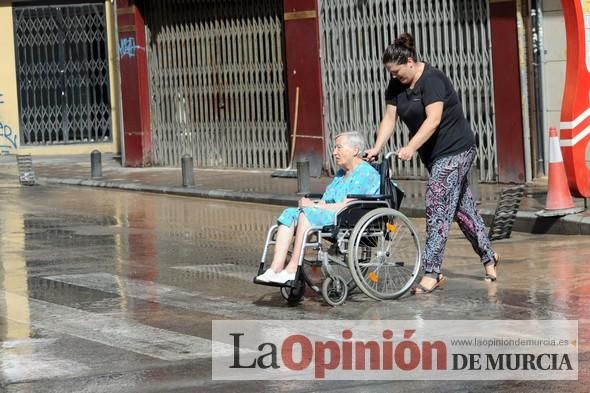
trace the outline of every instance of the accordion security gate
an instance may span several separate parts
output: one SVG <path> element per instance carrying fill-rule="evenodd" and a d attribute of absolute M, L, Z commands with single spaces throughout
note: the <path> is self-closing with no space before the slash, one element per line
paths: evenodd
<path fill-rule="evenodd" d="M 93 4 L 48 6 L 14 6 L 14 24 L 18 82 L 21 144 L 26 146 L 83 143 L 97 143 L 110 142 L 112 138 L 111 109 L 109 91 L 109 76 L 107 42 L 107 32 L 104 2 Z"/>
<path fill-rule="evenodd" d="M 156 165 L 177 166 L 184 154 L 192 155 L 198 167 L 252 168 L 277 168 L 287 166 L 289 148 L 285 96 L 285 73 L 283 63 L 283 46 L 282 1 L 272 0 L 147 0 L 146 5 L 147 45 L 150 80 L 154 160 Z"/>
<path fill-rule="evenodd" d="M 420 58 L 443 70 L 452 80 L 460 96 L 466 115 L 476 134 L 481 181 L 496 181 L 496 161 L 495 130 L 493 116 L 491 53 L 488 0 L 320 0 L 320 30 L 324 99 L 326 153 L 329 169 L 334 171 L 335 165 L 331 157 L 333 135 L 345 130 L 362 130 L 372 142 L 385 107 L 384 92 L 388 79 L 381 62 L 383 50 L 401 33 L 407 31 L 414 35 Z M 418 159 L 407 162 L 395 162 L 397 176 L 419 178 L 426 176 L 426 171 Z M 403 145 L 408 142 L 408 130 L 401 126 L 402 132 L 396 132 L 389 145 L 390 150 Z"/>

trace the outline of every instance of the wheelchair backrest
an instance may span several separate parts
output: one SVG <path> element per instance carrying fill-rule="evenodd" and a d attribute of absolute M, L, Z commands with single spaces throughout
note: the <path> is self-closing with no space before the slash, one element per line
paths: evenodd
<path fill-rule="evenodd" d="M 399 210 L 402 201 L 404 197 L 405 193 L 391 177 L 390 173 L 391 163 L 391 157 L 389 158 L 385 158 L 380 162 L 372 164 L 379 173 L 380 175 L 380 194 L 388 196 L 387 200 L 392 208 Z"/>
<path fill-rule="evenodd" d="M 380 162 L 372 162 L 371 165 L 377 170 L 380 175 L 380 194 L 386 198 L 379 198 L 378 200 L 358 201 L 338 214 L 337 220 L 337 228 L 344 229 L 350 229 L 354 227 L 361 217 L 369 211 L 376 208 L 388 206 L 399 211 L 405 193 L 390 176 L 390 158 L 385 158 Z"/>

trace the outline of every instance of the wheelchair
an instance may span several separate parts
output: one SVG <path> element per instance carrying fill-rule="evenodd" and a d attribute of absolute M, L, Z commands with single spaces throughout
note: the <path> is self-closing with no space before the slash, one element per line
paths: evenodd
<path fill-rule="evenodd" d="M 373 164 L 381 175 L 380 195 L 347 195 L 353 200 L 338 212 L 332 225 L 320 227 L 311 227 L 306 231 L 294 280 L 285 283 L 261 282 L 254 279 L 255 284 L 279 287 L 282 296 L 290 304 L 296 304 L 302 300 L 306 286 L 321 294 L 326 303 L 332 306 L 342 305 L 352 291 L 359 290 L 370 298 L 377 300 L 387 300 L 399 298 L 409 290 L 417 279 L 421 265 L 421 250 L 419 238 L 410 220 L 398 210 L 405 194 L 393 180 L 390 175 L 391 159 L 394 153 L 388 153 L 380 163 Z M 256 276 L 262 274 L 270 264 L 269 249 L 275 245 L 278 224 L 274 224 L 268 231 L 260 264 Z M 307 194 L 308 198 L 321 198 L 322 194 Z"/>

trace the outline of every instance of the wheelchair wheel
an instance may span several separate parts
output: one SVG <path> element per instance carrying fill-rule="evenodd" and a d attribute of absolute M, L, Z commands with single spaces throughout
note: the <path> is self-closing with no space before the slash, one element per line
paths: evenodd
<path fill-rule="evenodd" d="M 304 277 L 300 277 L 296 283 L 295 287 L 281 287 L 280 292 L 283 298 L 290 304 L 295 304 L 299 303 L 302 299 L 304 295 L 305 289 L 305 282 L 303 278 Z"/>
<path fill-rule="evenodd" d="M 326 277 L 322 284 L 322 297 L 329 305 L 334 306 L 338 306 L 344 303 L 347 297 L 348 291 L 348 284 L 342 277 L 338 276 L 334 276 L 332 277 Z"/>
<path fill-rule="evenodd" d="M 348 265 L 354 280 L 358 286 L 367 296 L 379 300 L 397 299 L 410 289 L 418 276 L 421 263 L 421 254 L 419 238 L 410 220 L 404 215 L 398 211 L 390 208 L 378 208 L 367 213 L 357 222 L 351 234 L 349 242 Z"/>

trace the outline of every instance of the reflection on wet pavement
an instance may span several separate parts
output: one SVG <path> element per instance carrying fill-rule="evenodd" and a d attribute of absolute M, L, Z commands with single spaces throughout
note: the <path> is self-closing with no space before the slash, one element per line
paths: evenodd
<path fill-rule="evenodd" d="M 297 307 L 287 307 L 277 289 L 253 285 L 251 281 L 258 263 L 267 230 L 280 211 L 279 207 L 110 191 L 46 187 L 20 188 L 0 188 L 0 371 L 0 385 L 12 392 L 45 391 L 236 391 L 261 391 L 261 383 L 232 384 L 210 381 L 211 319 L 579 319 L 580 381 L 590 381 L 587 368 L 590 348 L 590 238 L 513 234 L 513 238 L 495 243 L 495 250 L 502 255 L 498 283 L 484 283 L 482 266 L 458 228 L 453 228 L 443 267 L 450 280 L 445 289 L 423 297 L 407 296 L 397 301 L 376 302 L 356 293 L 341 307 L 328 307 L 313 292 Z M 502 390 L 537 391 L 540 383 L 473 382 L 468 385 L 455 382 L 442 386 L 427 382 L 399 382 L 396 389 L 422 391 L 434 388 L 443 391 L 469 390 L 473 391 Z M 328 390 L 356 391 L 367 382 L 318 382 L 281 383 L 265 382 L 262 386 L 269 391 Z M 584 391 L 580 382 L 544 383 L 570 391 Z M 374 383 L 370 391 L 388 391 L 390 384 Z M 414 220 L 419 232 L 423 233 L 424 220 Z"/>

